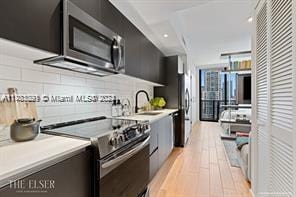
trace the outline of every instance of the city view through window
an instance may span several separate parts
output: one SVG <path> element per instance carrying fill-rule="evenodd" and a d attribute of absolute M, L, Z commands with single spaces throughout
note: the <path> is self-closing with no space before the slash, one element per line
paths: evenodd
<path fill-rule="evenodd" d="M 201 120 L 218 121 L 220 113 L 223 109 L 220 105 L 229 104 L 237 104 L 237 74 L 224 72 L 221 68 L 221 70 L 203 69 L 205 70 L 200 70 L 200 88 L 201 92 L 200 97 L 200 105 L 201 103 L 200 110 L 201 108 L 200 114 Z"/>

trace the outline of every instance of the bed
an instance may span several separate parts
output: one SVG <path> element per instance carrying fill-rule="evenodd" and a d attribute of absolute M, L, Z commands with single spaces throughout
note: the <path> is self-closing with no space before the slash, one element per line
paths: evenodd
<path fill-rule="evenodd" d="M 227 123 L 223 123 L 224 121 L 222 120 L 228 120 L 230 123 L 231 121 L 236 122 L 238 118 L 239 119 L 245 119 L 246 121 L 250 121 L 252 116 L 251 111 L 251 106 L 249 105 L 238 105 L 238 109 L 228 109 L 221 112 L 220 119 L 220 124 L 223 129 L 223 130 L 227 130 L 230 128 L 231 133 L 232 132 L 238 132 L 249 133 L 250 135 L 248 138 L 249 143 L 242 145 L 237 151 L 240 166 L 244 175 L 247 180 L 250 180 L 250 155 L 251 153 L 250 146 L 251 132 L 250 134 L 251 128 L 251 124 L 243 124 Z M 243 107 L 244 108 L 239 108 L 239 107 Z"/>
<path fill-rule="evenodd" d="M 226 130 L 228 129 L 230 124 L 228 123 L 224 123 L 221 120 L 227 120 L 235 122 L 239 117 L 239 119 L 243 118 L 246 120 L 251 120 L 251 108 L 243 108 L 239 109 L 228 109 L 221 112 L 220 116 L 220 124 L 223 129 Z M 231 131 L 242 132 L 250 132 L 251 126 L 247 124 L 246 125 L 231 123 L 231 128 L 230 126 Z M 238 105 L 238 107 L 247 107 L 250 105 Z"/>

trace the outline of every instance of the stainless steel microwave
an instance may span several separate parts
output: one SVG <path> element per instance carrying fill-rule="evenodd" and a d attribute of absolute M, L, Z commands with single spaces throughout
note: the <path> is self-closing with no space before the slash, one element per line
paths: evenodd
<path fill-rule="evenodd" d="M 68 0 L 63 0 L 63 15 L 62 50 L 61 54 L 57 56 L 35 61 L 36 63 L 61 68 L 100 76 L 104 76 L 112 74 L 123 73 L 125 72 L 125 43 L 123 38 L 109 29 L 75 5 Z"/>

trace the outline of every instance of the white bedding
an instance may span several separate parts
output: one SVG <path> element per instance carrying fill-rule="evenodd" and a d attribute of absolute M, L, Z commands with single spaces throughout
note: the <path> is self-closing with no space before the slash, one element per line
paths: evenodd
<path fill-rule="evenodd" d="M 235 121 L 239 115 L 240 118 L 243 118 L 245 115 L 248 120 L 251 120 L 251 109 L 241 109 L 235 110 L 233 109 L 223 110 L 220 116 L 220 121 L 221 119 L 226 120 L 228 120 Z M 237 131 L 248 132 L 250 129 L 248 125 L 241 125 L 231 124 L 231 130 Z M 220 123 L 221 127 L 225 130 L 228 130 L 229 126 L 229 124 L 225 123 Z"/>
<path fill-rule="evenodd" d="M 238 115 L 242 118 L 245 115 L 247 119 L 251 120 L 251 109 L 239 109 L 237 110 L 230 109 L 222 111 L 221 116 L 220 114 L 220 119 L 230 120 L 234 120 L 236 119 Z"/>

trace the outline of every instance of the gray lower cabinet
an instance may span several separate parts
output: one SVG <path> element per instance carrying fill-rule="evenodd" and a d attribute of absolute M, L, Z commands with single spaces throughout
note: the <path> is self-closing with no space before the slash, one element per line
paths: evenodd
<path fill-rule="evenodd" d="M 158 131 L 159 123 L 157 122 L 155 122 L 151 124 L 150 139 L 150 180 L 152 179 L 157 172 L 159 168 L 159 157 L 158 140 Z"/>
<path fill-rule="evenodd" d="M 167 159 L 173 148 L 173 123 L 172 116 L 167 116 L 159 121 L 159 130 L 158 134 L 159 146 L 159 164 L 160 166 L 164 164 L 165 160 Z"/>
<path fill-rule="evenodd" d="M 150 153 L 150 179 L 152 179 L 159 169 L 164 163 L 170 154 L 173 149 L 174 145 L 173 124 L 173 119 L 172 115 L 169 115 L 151 124 L 151 128 Z"/>
<path fill-rule="evenodd" d="M 149 126 L 151 126 L 150 137 L 150 156 L 157 148 L 158 150 L 158 133 L 159 127 L 159 123 L 158 121 L 153 123 Z"/>
<path fill-rule="evenodd" d="M 167 128 L 169 135 L 168 133 L 168 137 L 166 142 L 167 146 L 166 145 L 167 149 L 167 157 L 169 156 L 172 151 L 174 147 L 174 126 L 173 115 L 170 115 L 167 120 L 166 124 L 166 128 Z"/>
<path fill-rule="evenodd" d="M 163 165 L 164 161 L 165 163 L 166 157 L 166 138 L 167 138 L 169 133 L 164 131 L 166 131 L 165 125 L 166 121 L 167 118 L 164 118 L 159 121 L 158 137 L 159 143 L 158 141 L 159 145 L 159 166 Z"/>
<path fill-rule="evenodd" d="M 17 188 L 17 185 L 8 185 L 0 189 L 0 197 L 14 197 L 18 196 L 27 197 L 68 197 L 88 197 L 92 195 L 92 170 L 91 166 L 92 150 L 84 150 L 84 151 L 74 156 L 64 160 L 54 165 L 44 169 L 38 172 L 28 176 L 15 182 L 16 184 L 22 182 L 23 186 L 23 189 Z"/>

